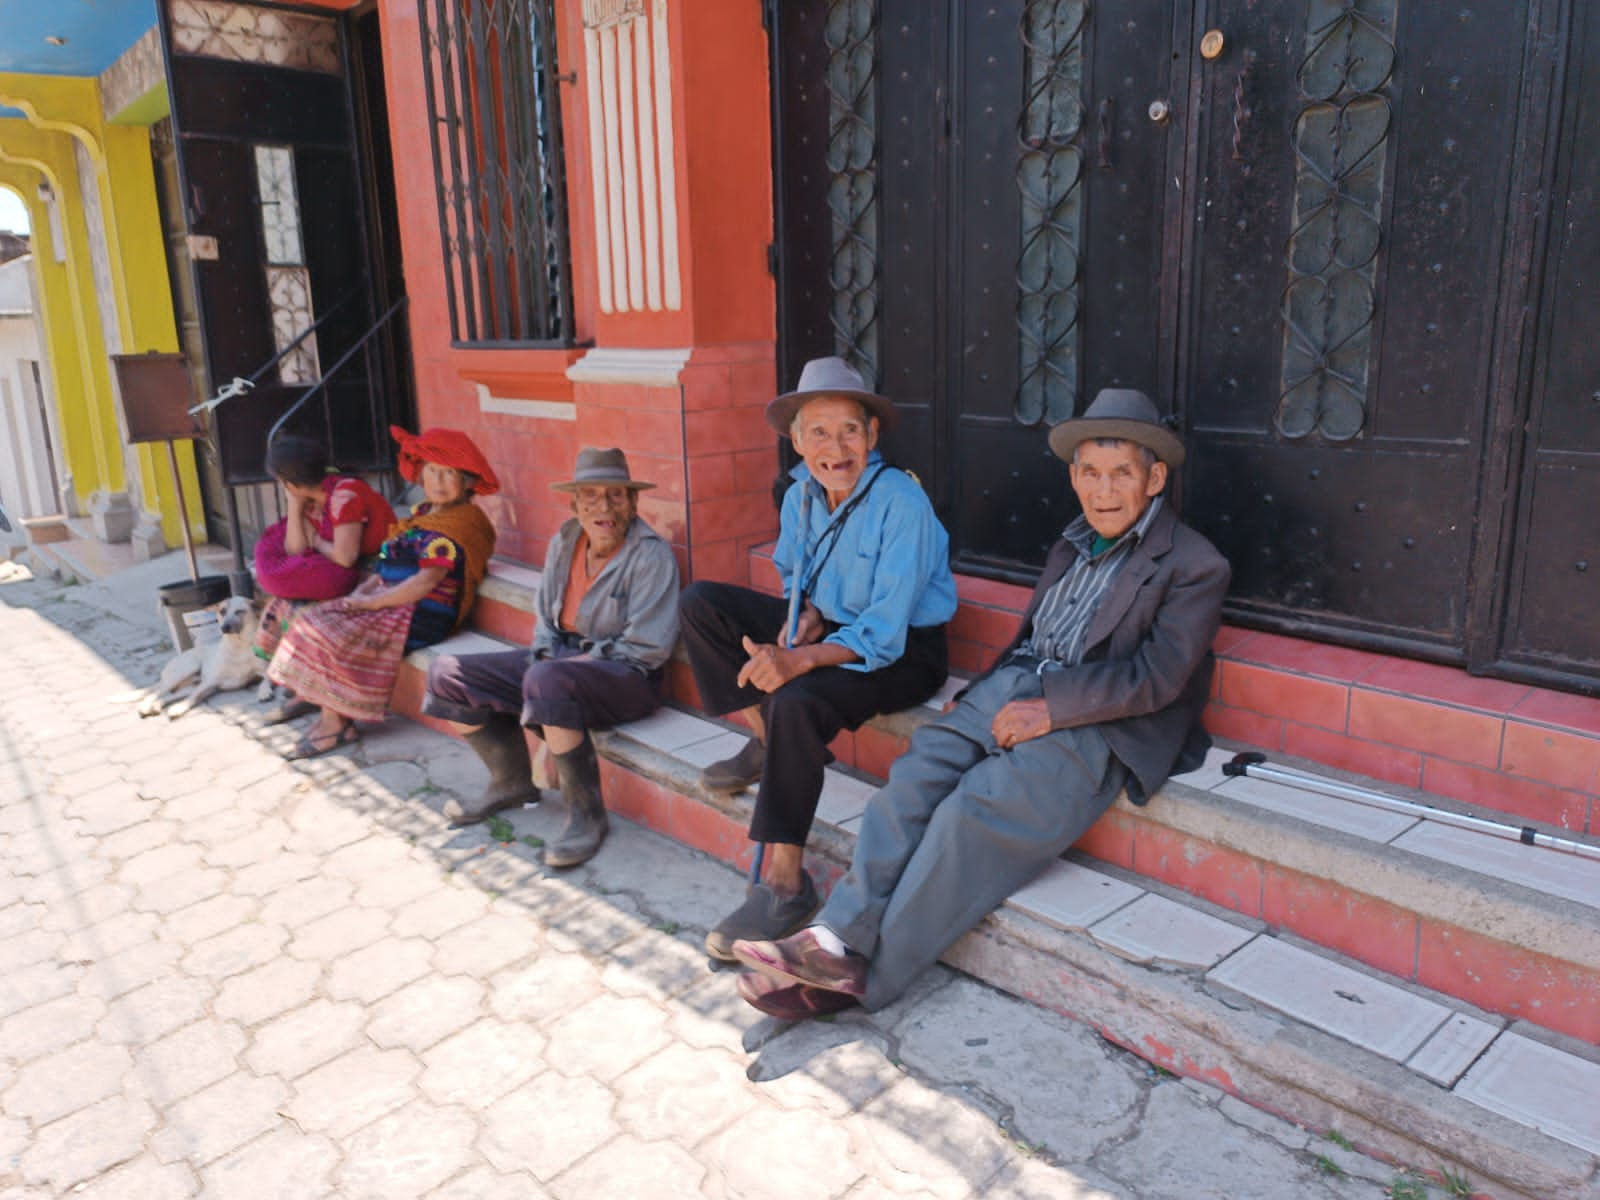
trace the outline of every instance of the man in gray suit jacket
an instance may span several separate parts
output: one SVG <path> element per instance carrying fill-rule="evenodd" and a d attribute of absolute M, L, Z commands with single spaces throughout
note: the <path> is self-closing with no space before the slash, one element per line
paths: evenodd
<path fill-rule="evenodd" d="M 1082 416 L 1052 429 L 1051 449 L 1070 464 L 1071 484 L 1084 510 L 1052 548 L 1015 640 L 944 716 L 920 728 L 865 812 L 850 869 L 812 925 L 780 941 L 738 941 L 732 953 L 753 970 L 739 979 L 740 995 L 763 1012 L 792 1021 L 861 1004 L 873 1010 L 890 1002 L 948 946 L 1075 842 L 1124 789 L 1141 804 L 1173 773 L 1198 766 L 1210 741 L 1200 723 L 1213 669 L 1212 646 L 1230 576 L 1229 565 L 1205 538 L 1180 522 L 1162 492 L 1185 451 L 1143 392 L 1103 390 Z"/>

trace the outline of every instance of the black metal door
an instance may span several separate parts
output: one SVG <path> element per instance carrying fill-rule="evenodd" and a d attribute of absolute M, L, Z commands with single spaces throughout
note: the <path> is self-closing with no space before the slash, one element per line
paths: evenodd
<path fill-rule="evenodd" d="M 791 380 L 806 357 L 843 352 L 898 403 L 902 421 L 885 448 L 892 459 L 919 472 L 949 530 L 958 568 L 1025 579 L 1075 508 L 1062 466 L 1047 451 L 1043 428 L 1074 413 L 1099 386 L 1140 386 L 1164 398 L 1161 363 L 1167 125 L 1147 117 L 1149 102 L 1169 92 L 1171 0 L 1127 0 L 1114 21 L 1090 22 L 1086 3 L 1055 0 L 974 5 L 957 0 L 806 0 L 776 6 L 781 372 Z"/>
<path fill-rule="evenodd" d="M 1513 464 L 1521 462 L 1521 478 L 1503 555 L 1506 603 L 1498 637 L 1485 647 L 1485 657 L 1500 670 L 1594 692 L 1600 685 L 1600 446 L 1600 347 L 1594 315 L 1600 300 L 1600 122 L 1600 13 L 1591 5 L 1576 5 L 1564 81 L 1565 112 L 1558 138 L 1547 235 L 1542 259 L 1543 297 L 1537 309 L 1529 406 L 1508 429 Z"/>
<path fill-rule="evenodd" d="M 1474 593 L 1471 569 L 1477 522 L 1491 389 L 1498 280 L 1527 21 L 1525 3 L 1460 6 L 1306 0 L 1266 6 L 1244 0 L 1211 0 L 1195 28 L 1218 31 L 1224 48 L 1214 59 L 1194 55 L 1191 130 L 1195 160 L 1186 284 L 1186 338 L 1178 391 L 1187 397 L 1193 454 L 1187 474 L 1190 516 L 1234 563 L 1233 612 L 1256 622 L 1461 660 Z"/>
<path fill-rule="evenodd" d="M 344 43 L 345 20 L 320 11 L 236 5 L 234 18 L 205 31 L 183 26 L 163 4 L 172 108 L 195 281 L 207 368 L 213 388 L 261 373 L 254 391 L 228 399 L 213 413 L 212 433 L 226 484 L 261 481 L 267 431 L 299 397 L 327 375 L 323 393 L 292 421 L 295 428 L 326 440 L 341 467 L 368 471 L 393 465 L 388 431 L 391 389 L 379 385 L 377 359 L 365 349 L 334 376 L 331 368 L 369 330 L 377 314 L 348 59 Z M 315 322 L 316 331 L 262 374 L 290 341 Z"/>

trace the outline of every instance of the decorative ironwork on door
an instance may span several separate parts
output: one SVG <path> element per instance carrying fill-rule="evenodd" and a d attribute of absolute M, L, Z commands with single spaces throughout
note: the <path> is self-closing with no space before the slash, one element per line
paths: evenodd
<path fill-rule="evenodd" d="M 1022 201 L 1017 304 L 1019 371 L 1014 413 L 1021 424 L 1057 423 L 1074 415 L 1078 390 L 1078 294 L 1082 206 L 1083 153 L 1078 143 L 1082 124 L 1083 36 L 1087 5 L 1083 0 L 1037 0 L 1025 6 L 1019 22 L 1025 62 L 1024 97 L 1018 121 L 1018 159 L 1016 178 Z"/>
<path fill-rule="evenodd" d="M 1290 279 L 1283 296 L 1284 344 L 1280 397 L 1275 424 L 1282 436 L 1301 439 L 1315 432 L 1336 442 L 1359 435 L 1365 423 L 1383 199 L 1386 144 L 1393 119 L 1387 89 L 1395 60 L 1396 0 L 1310 0 L 1304 58 L 1295 76 L 1303 103 L 1294 124 L 1293 143 L 1297 161 L 1294 208 L 1287 254 Z"/>
<path fill-rule="evenodd" d="M 829 275 L 832 292 L 830 315 L 838 353 L 859 369 L 871 387 L 880 383 L 879 328 L 879 246 L 877 73 L 879 20 L 877 0 L 837 0 L 827 10 L 823 33 L 828 50 L 825 81 L 828 98 L 828 204 L 832 219 L 833 242 Z"/>

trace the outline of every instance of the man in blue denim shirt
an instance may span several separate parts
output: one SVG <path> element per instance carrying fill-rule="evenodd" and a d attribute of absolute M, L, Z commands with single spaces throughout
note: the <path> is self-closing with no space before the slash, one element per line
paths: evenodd
<path fill-rule="evenodd" d="M 935 693 L 948 672 L 944 626 L 958 606 L 945 532 L 917 481 L 885 463 L 875 449 L 880 433 L 892 425 L 896 410 L 888 399 L 870 392 L 859 375 L 839 358 L 808 362 L 796 390 L 770 403 L 765 418 L 777 433 L 789 436 L 802 459 L 784 500 L 775 559 L 787 595 L 798 585 L 801 599 L 793 638 L 786 629 L 788 601 L 732 585 L 697 580 L 681 596 L 680 623 L 703 706 L 714 715 L 742 710 L 755 735 L 735 757 L 707 766 L 701 783 L 710 790 L 733 791 L 761 781 L 749 835 L 769 847 L 764 878 L 752 887 L 744 903 L 707 935 L 707 953 L 727 962 L 738 938 L 779 938 L 803 927 L 820 905 L 813 883 L 803 867 L 803 851 L 821 792 L 830 741 L 843 729 L 855 729 L 875 714 L 918 705 Z"/>

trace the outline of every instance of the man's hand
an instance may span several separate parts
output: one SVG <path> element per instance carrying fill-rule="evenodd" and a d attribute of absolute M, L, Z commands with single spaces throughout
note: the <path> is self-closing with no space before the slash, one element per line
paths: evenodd
<path fill-rule="evenodd" d="M 795 636 L 791 641 L 788 635 L 787 624 L 780 630 L 776 639 L 776 644 L 781 647 L 797 647 L 813 644 L 821 639 L 824 629 L 823 620 L 819 611 L 808 601 L 804 601 L 797 615 Z"/>
<path fill-rule="evenodd" d="M 809 669 L 804 656 L 797 650 L 784 648 L 774 644 L 757 644 L 747 636 L 742 639 L 744 651 L 751 657 L 741 669 L 736 680 L 739 686 L 752 685 L 764 692 L 772 693 L 794 678 L 806 673 Z"/>
<path fill-rule="evenodd" d="M 996 714 L 990 730 L 998 746 L 1003 749 L 1009 749 L 1050 732 L 1052 727 L 1046 701 L 1042 698 L 1010 701 Z"/>

